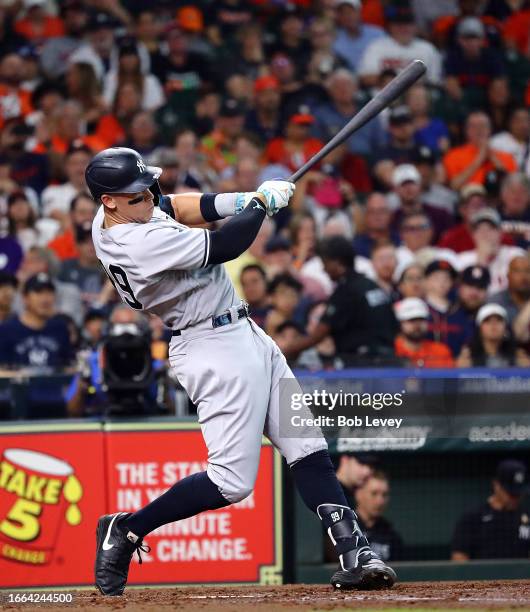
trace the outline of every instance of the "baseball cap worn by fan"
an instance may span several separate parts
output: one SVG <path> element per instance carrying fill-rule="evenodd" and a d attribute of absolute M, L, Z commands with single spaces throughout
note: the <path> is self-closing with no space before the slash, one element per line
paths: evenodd
<path fill-rule="evenodd" d="M 476 318 L 476 324 L 480 325 L 488 318 L 492 316 L 497 316 L 501 318 L 506 322 L 508 318 L 505 308 L 498 304 L 493 303 L 489 303 L 482 306 L 478 311 Z"/>
<path fill-rule="evenodd" d="M 234 98 L 226 98 L 222 101 L 218 116 L 230 118 L 242 116 L 246 114 L 246 109 L 243 103 L 238 100 Z"/>
<path fill-rule="evenodd" d="M 461 274 L 460 279 L 461 284 L 467 285 L 483 289 L 487 289 L 490 283 L 491 279 L 489 271 L 486 267 L 478 265 L 470 266 L 464 269 Z"/>
<path fill-rule="evenodd" d="M 37 292 L 47 290 L 55 291 L 55 286 L 51 278 L 48 274 L 42 272 L 30 277 L 25 283 L 23 287 L 23 294 L 25 295 L 31 292 Z"/>
<path fill-rule="evenodd" d="M 413 320 L 416 319 L 428 319 L 429 315 L 428 307 L 424 301 L 419 298 L 413 297 L 406 298 L 398 302 L 394 305 L 394 310 L 396 317 L 400 322 Z"/>
<path fill-rule="evenodd" d="M 391 109 L 389 115 L 389 125 L 401 125 L 412 122 L 412 116 L 409 108 L 405 105 L 399 105 Z"/>
<path fill-rule="evenodd" d="M 187 5 L 181 7 L 177 12 L 176 20 L 178 24 L 183 31 L 194 33 L 202 32 L 204 28 L 204 21 L 202 13 L 197 7 L 191 5 Z"/>
<path fill-rule="evenodd" d="M 281 87 L 277 78 L 271 75 L 266 75 L 259 77 L 255 80 L 254 85 L 254 93 L 258 93 L 270 89 L 277 90 Z"/>
<path fill-rule="evenodd" d="M 494 478 L 502 487 L 509 494 L 516 497 L 521 496 L 529 491 L 528 474 L 527 469 L 525 464 L 515 459 L 506 459 L 498 464 Z"/>
<path fill-rule="evenodd" d="M 444 259 L 435 259 L 428 264 L 425 270 L 425 276 L 428 276 L 434 272 L 439 271 L 444 271 L 448 272 L 451 276 L 454 281 L 457 277 L 457 273 L 455 269 L 450 262 Z"/>
<path fill-rule="evenodd" d="M 493 226 L 499 228 L 501 227 L 501 218 L 499 214 L 495 209 L 491 208 L 483 208 L 474 214 L 471 219 L 471 225 L 474 229 L 477 225 L 482 222 L 489 222 Z"/>
<path fill-rule="evenodd" d="M 459 22 L 457 26 L 457 35 L 463 38 L 484 38 L 485 34 L 485 29 L 483 23 L 476 17 L 470 16 L 466 17 Z"/>
<path fill-rule="evenodd" d="M 421 177 L 416 167 L 411 164 L 401 164 L 394 169 L 392 177 L 392 181 L 394 186 L 399 186 L 407 182 L 412 182 L 420 184 L 421 180 Z"/>
<path fill-rule="evenodd" d="M 343 5 L 347 5 L 357 10 L 361 9 L 361 0 L 336 0 L 335 5 L 336 9 L 337 8 Z"/>
<path fill-rule="evenodd" d="M 461 202 L 465 202 L 471 197 L 475 195 L 479 195 L 485 197 L 487 194 L 486 190 L 482 184 L 476 183 L 469 183 L 463 187 L 460 191 L 460 198 Z"/>
<path fill-rule="evenodd" d="M 312 125 L 315 121 L 314 117 L 311 112 L 310 107 L 306 105 L 300 105 L 294 113 L 289 117 L 289 121 L 295 124 L 300 125 Z"/>

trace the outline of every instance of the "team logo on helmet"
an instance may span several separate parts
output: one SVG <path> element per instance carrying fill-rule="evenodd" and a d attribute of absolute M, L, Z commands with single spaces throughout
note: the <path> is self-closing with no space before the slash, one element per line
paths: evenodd
<path fill-rule="evenodd" d="M 142 159 L 138 159 L 136 162 L 136 164 L 138 168 L 142 173 L 146 171 L 146 165 Z"/>

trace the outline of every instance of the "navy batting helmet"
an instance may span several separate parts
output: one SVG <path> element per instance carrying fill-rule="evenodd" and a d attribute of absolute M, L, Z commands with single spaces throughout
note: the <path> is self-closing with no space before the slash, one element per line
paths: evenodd
<path fill-rule="evenodd" d="M 85 173 L 86 182 L 92 196 L 97 202 L 103 194 L 124 193 L 137 193 L 150 189 L 157 200 L 161 195 L 158 179 L 162 172 L 162 168 L 146 165 L 140 154 L 133 149 L 122 147 L 113 147 L 104 150 L 95 155 L 87 167 Z"/>

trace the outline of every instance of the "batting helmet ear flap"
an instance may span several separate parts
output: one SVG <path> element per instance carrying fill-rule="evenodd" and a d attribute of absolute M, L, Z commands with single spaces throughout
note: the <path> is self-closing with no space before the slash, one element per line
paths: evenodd
<path fill-rule="evenodd" d="M 161 191 L 161 190 L 158 179 L 149 187 L 149 189 L 153 194 L 155 197 L 155 205 L 159 206 L 163 195 Z"/>

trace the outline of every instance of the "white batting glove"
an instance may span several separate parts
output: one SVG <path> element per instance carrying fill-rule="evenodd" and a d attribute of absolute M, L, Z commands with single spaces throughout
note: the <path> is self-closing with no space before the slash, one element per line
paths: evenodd
<path fill-rule="evenodd" d="M 271 180 L 263 182 L 256 191 L 265 197 L 266 201 L 267 214 L 271 216 L 277 213 L 282 208 L 286 207 L 296 188 L 294 184 L 286 180 Z"/>

